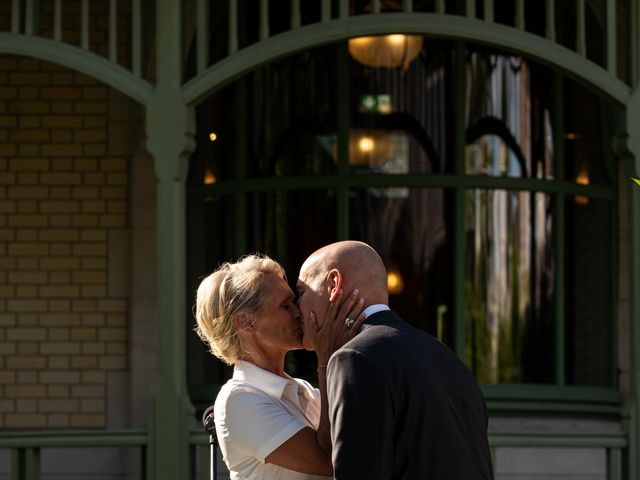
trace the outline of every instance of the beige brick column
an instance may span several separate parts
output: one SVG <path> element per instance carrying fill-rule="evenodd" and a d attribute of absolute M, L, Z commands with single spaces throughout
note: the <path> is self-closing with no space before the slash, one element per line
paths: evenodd
<path fill-rule="evenodd" d="M 110 260 L 119 253 L 110 246 L 110 235 L 127 227 L 128 199 L 128 161 L 126 156 L 108 156 L 108 88 L 93 79 L 46 62 L 9 56 L 0 57 L 0 428 L 103 427 L 107 425 L 107 376 L 110 371 L 123 371 L 127 366 L 128 297 L 120 292 L 114 293 L 109 282 L 114 273 Z"/>

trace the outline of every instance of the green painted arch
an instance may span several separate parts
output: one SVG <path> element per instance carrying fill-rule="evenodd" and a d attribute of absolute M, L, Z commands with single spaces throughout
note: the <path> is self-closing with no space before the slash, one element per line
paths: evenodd
<path fill-rule="evenodd" d="M 600 67 L 572 51 L 542 37 L 507 26 L 459 16 L 424 13 L 389 13 L 364 15 L 315 24 L 280 34 L 243 49 L 210 67 L 201 74 L 185 83 L 182 88 L 183 99 L 188 104 L 196 104 L 224 86 L 259 66 L 294 53 L 357 36 L 380 34 L 403 33 L 425 34 L 434 36 L 459 39 L 493 46 L 532 58 L 559 70 L 607 95 L 622 105 L 626 104 L 631 94 L 630 87 Z"/>
<path fill-rule="evenodd" d="M 144 80 L 136 77 L 129 71 L 117 64 L 95 54 L 64 43 L 44 38 L 32 37 L 7 33 L 0 33 L 0 53 L 27 56 L 55 63 L 85 74 L 118 90 L 143 105 L 148 104 L 154 92 L 154 87 Z"/>

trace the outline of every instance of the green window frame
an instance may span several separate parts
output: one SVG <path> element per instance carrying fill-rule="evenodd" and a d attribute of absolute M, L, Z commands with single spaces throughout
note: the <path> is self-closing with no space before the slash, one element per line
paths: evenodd
<path fill-rule="evenodd" d="M 465 54 L 467 46 L 464 41 L 455 41 L 454 46 L 453 104 L 454 143 L 453 147 L 454 173 L 381 175 L 350 175 L 348 165 L 349 113 L 348 53 L 345 42 L 337 45 L 337 151 L 338 165 L 336 175 L 256 178 L 247 178 L 247 148 L 242 139 L 246 137 L 247 111 L 246 78 L 236 80 L 235 124 L 238 133 L 235 148 L 234 178 L 209 185 L 188 186 L 187 195 L 193 198 L 229 196 L 235 204 L 236 218 L 235 225 L 236 257 L 246 253 L 246 210 L 247 196 L 256 192 L 331 189 L 336 193 L 336 240 L 347 239 L 349 230 L 349 190 L 353 188 L 412 187 L 448 188 L 454 192 L 453 298 L 454 344 L 450 346 L 465 360 L 465 321 L 464 264 L 465 240 L 464 236 L 465 192 L 471 189 L 483 189 L 547 193 L 555 203 L 553 232 L 557 264 L 555 292 L 554 384 L 509 384 L 481 385 L 491 412 L 565 412 L 613 415 L 620 414 L 620 397 L 617 387 L 617 314 L 616 303 L 617 281 L 614 264 L 611 271 L 611 379 L 611 387 L 567 386 L 565 376 L 565 236 L 566 222 L 565 201 L 574 195 L 609 202 L 611 209 L 611 258 L 617 258 L 616 243 L 617 194 L 614 186 L 582 185 L 565 180 L 562 129 L 564 122 L 562 108 L 555 108 L 553 123 L 559 127 L 554 129 L 554 180 L 528 178 L 494 177 L 465 174 Z M 562 105 L 563 91 L 562 75 L 555 71 L 552 79 L 555 105 Z M 606 161 L 612 162 L 611 152 L 607 152 Z M 206 397 L 210 399 L 212 391 L 208 391 Z"/>

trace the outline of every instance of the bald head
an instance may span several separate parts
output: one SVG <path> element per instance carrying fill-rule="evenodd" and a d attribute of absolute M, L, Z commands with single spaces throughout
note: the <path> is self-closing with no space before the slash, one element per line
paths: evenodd
<path fill-rule="evenodd" d="M 355 241 L 341 241 L 323 247 L 315 252 L 306 260 L 301 268 L 300 276 L 305 276 L 307 280 L 315 286 L 327 280 L 327 275 L 333 270 L 339 271 L 343 277 L 341 288 L 347 293 L 355 288 L 359 289 L 367 304 L 382 303 L 388 303 L 387 282 L 387 272 L 382 260 L 376 251 L 366 243 Z"/>

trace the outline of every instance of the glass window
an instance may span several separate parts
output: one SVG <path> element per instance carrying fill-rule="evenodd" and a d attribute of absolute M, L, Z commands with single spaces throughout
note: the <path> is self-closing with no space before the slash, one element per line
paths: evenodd
<path fill-rule="evenodd" d="M 470 52 L 467 60 L 466 127 L 466 143 L 472 147 L 467 152 L 465 172 L 469 174 L 526 178 L 553 178 L 553 141 L 551 106 L 550 72 L 540 66 L 531 64 L 521 57 L 491 53 L 480 50 Z"/>
<path fill-rule="evenodd" d="M 608 386 L 614 381 L 612 339 L 613 311 L 612 306 L 613 282 L 611 266 L 615 264 L 612 254 L 612 210 L 611 203 L 581 196 L 567 198 L 566 205 L 567 214 L 565 271 L 566 279 L 566 379 L 568 384 L 577 385 Z"/>
<path fill-rule="evenodd" d="M 335 140 L 337 129 L 337 108 L 335 100 L 335 92 L 337 85 L 336 60 L 336 46 L 332 45 L 286 58 L 262 67 L 246 77 L 245 105 L 247 118 L 247 141 L 248 157 L 246 175 L 255 178 L 296 175 L 315 175 L 334 174 L 336 170 Z"/>
<path fill-rule="evenodd" d="M 350 130 L 349 149 L 350 163 L 358 167 L 357 173 L 373 172 L 391 174 L 452 172 L 452 167 L 450 146 L 452 141 L 451 80 L 451 42 L 409 35 L 387 35 L 383 36 L 361 37 L 349 41 L 349 118 Z M 403 157 L 406 161 L 399 167 L 398 157 Z M 387 160 L 393 164 L 386 166 Z"/>
<path fill-rule="evenodd" d="M 465 196 L 465 228 L 467 244 L 465 259 L 465 295 L 466 305 L 465 328 L 467 336 L 467 358 L 472 371 L 481 383 L 554 383 L 553 343 L 547 340 L 553 337 L 554 315 L 555 255 L 553 244 L 551 201 L 547 195 L 499 190 L 468 190 Z"/>
<path fill-rule="evenodd" d="M 611 112 L 604 108 L 602 102 L 596 95 L 570 80 L 565 80 L 565 86 L 564 123 L 565 127 L 563 132 L 565 167 L 565 180 L 586 186 L 590 185 L 611 186 L 613 175 L 611 162 L 607 162 L 609 144 L 612 137 L 611 127 L 614 123 L 614 119 L 610 117 Z"/>
<path fill-rule="evenodd" d="M 565 402 L 581 387 L 613 388 L 616 382 L 614 248 L 616 182 L 610 148 L 615 112 L 610 102 L 532 60 L 474 45 L 453 48 L 453 42 L 402 34 L 372 37 L 358 44 L 346 43 L 318 48 L 262 66 L 198 105 L 197 148 L 191 163 L 188 205 L 188 287 L 191 295 L 201 278 L 221 263 L 260 250 L 282 263 L 292 284 L 305 257 L 321 246 L 345 238 L 367 241 L 380 253 L 389 271 L 390 305 L 407 321 L 439 338 L 465 360 L 480 382 L 514 400 L 522 384 L 546 385 Z M 229 370 L 207 353 L 197 337 L 189 336 L 189 384 L 193 392 L 206 391 L 212 399 L 214 385 L 227 378 Z M 315 380 L 315 355 L 300 351 L 287 356 L 288 372 Z M 401 46 L 402 57 L 394 59 L 389 41 Z M 523 398 L 524 407 L 531 411 L 532 398 Z"/>
<path fill-rule="evenodd" d="M 251 193 L 246 195 L 246 240 L 249 251 L 261 251 L 274 258 L 285 267 L 292 288 L 294 287 L 299 268 L 309 253 L 336 239 L 336 196 L 333 190 L 287 191 L 276 191 Z"/>
<path fill-rule="evenodd" d="M 364 241 L 372 245 L 381 256 L 388 270 L 388 285 L 390 296 L 390 306 L 409 322 L 435 336 L 446 343 L 453 344 L 452 303 L 453 280 L 452 273 L 452 193 L 442 189 L 394 188 L 370 188 L 352 191 L 350 197 L 350 217 L 349 238 Z"/>
<path fill-rule="evenodd" d="M 199 410 L 203 410 L 212 403 L 214 386 L 230 376 L 231 369 L 222 362 L 214 358 L 194 331 L 195 325 L 192 308 L 195 302 L 195 293 L 201 280 L 224 262 L 235 257 L 237 253 L 237 238 L 236 207 L 233 197 L 217 195 L 203 198 L 193 197 L 187 199 L 187 225 L 187 316 L 187 384 L 191 390 L 193 402 Z"/>

